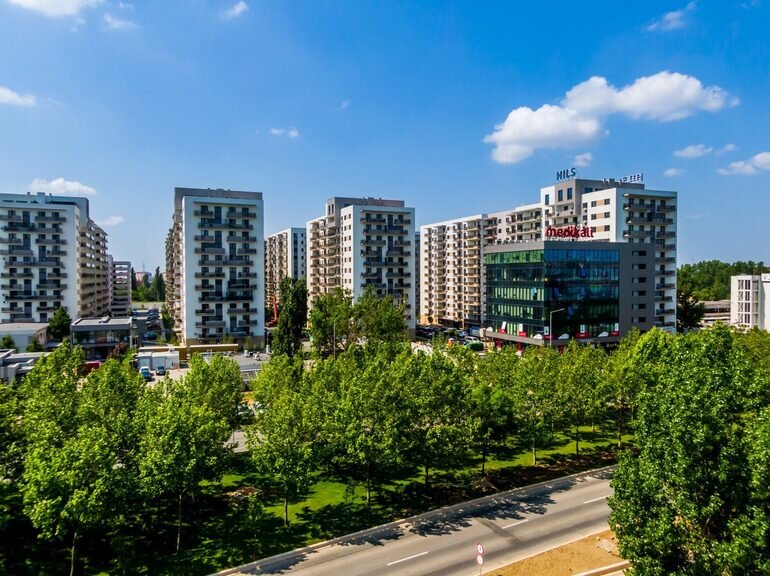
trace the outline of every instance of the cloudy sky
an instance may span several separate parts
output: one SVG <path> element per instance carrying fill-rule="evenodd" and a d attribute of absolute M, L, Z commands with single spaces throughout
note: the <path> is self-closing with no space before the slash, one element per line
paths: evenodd
<path fill-rule="evenodd" d="M 585 177 L 618 177 L 643 171 L 648 187 L 680 191 L 679 264 L 708 258 L 770 260 L 765 222 L 770 209 L 770 1 L 533 3 L 491 2 L 176 0 L 123 2 L 108 0 L 0 0 L 0 192 L 44 191 L 90 197 L 92 216 L 110 233 L 110 250 L 117 259 L 131 259 L 137 269 L 163 266 L 165 233 L 170 223 L 174 186 L 213 187 L 262 191 L 268 234 L 321 215 L 325 199 L 335 194 L 399 198 L 416 207 L 418 224 L 535 202 L 539 187 L 552 183 L 556 171 L 573 166 Z"/>

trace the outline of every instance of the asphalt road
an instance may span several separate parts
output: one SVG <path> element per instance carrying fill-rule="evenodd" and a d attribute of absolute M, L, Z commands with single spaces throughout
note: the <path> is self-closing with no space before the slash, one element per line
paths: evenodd
<path fill-rule="evenodd" d="M 476 547 L 480 542 L 484 549 L 483 572 L 488 571 L 606 529 L 609 510 L 605 498 L 612 493 L 609 484 L 612 470 L 604 470 L 580 476 L 564 478 L 419 516 L 398 524 L 388 525 L 319 545 L 280 555 L 237 568 L 224 571 L 219 575 L 295 574 L 302 576 L 338 575 L 363 576 L 410 575 L 433 576 L 466 576 L 480 573 L 476 558 Z"/>

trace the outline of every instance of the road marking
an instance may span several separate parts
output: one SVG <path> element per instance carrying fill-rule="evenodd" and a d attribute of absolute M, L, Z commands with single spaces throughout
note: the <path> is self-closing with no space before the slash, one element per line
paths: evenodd
<path fill-rule="evenodd" d="M 525 519 L 520 521 L 501 527 L 504 529 L 506 529 L 528 522 L 529 519 Z"/>
<path fill-rule="evenodd" d="M 390 566 L 406 561 L 425 555 L 429 553 L 429 551 L 425 551 L 420 553 L 391 562 L 386 565 L 386 566 Z"/>
<path fill-rule="evenodd" d="M 605 496 L 600 497 L 586 501 L 585 500 L 584 504 L 587 504 L 603 500 L 609 497 L 609 495 L 605 495 Z"/>

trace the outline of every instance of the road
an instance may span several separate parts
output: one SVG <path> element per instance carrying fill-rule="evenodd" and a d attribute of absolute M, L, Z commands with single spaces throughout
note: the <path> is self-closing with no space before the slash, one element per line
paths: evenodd
<path fill-rule="evenodd" d="M 588 474 L 564 478 L 422 515 L 400 523 L 387 525 L 318 545 L 280 555 L 237 568 L 219 572 L 220 576 L 243 574 L 296 574 L 300 576 L 342 575 L 357 576 L 414 575 L 427 576 L 466 576 L 479 573 L 476 558 L 476 544 L 481 543 L 484 548 L 484 572 L 488 571 L 606 529 L 609 510 L 605 499 L 612 493 L 609 483 L 612 473 L 610 468 Z"/>

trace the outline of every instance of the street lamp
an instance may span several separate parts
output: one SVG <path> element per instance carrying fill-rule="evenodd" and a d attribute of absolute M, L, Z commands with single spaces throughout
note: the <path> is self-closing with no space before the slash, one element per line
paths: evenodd
<path fill-rule="evenodd" d="M 565 308 L 561 308 L 559 309 L 551 310 L 549 314 L 549 345 L 552 349 L 553 337 L 552 322 L 553 314 L 559 312 L 565 311 Z"/>

